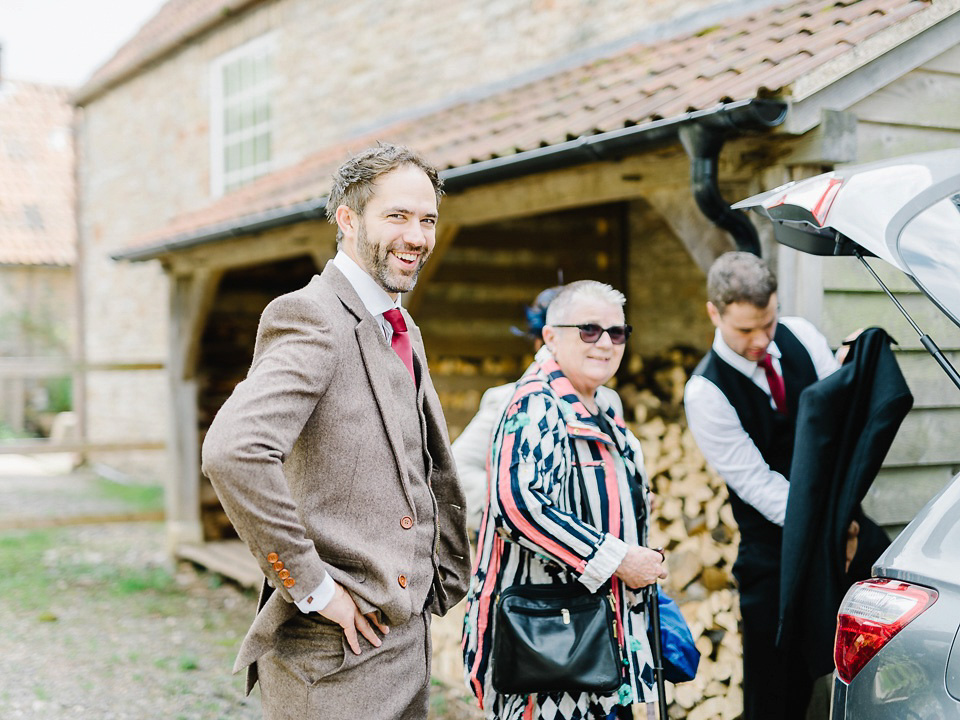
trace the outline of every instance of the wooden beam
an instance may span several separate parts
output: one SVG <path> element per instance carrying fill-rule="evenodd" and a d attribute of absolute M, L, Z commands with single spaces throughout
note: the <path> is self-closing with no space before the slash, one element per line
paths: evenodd
<path fill-rule="evenodd" d="M 173 341 L 176 345 L 177 359 L 171 366 L 177 366 L 185 379 L 195 376 L 201 341 L 206 324 L 206 320 L 215 301 L 220 281 L 224 273 L 222 269 L 213 270 L 201 268 L 189 276 L 173 276 L 170 282 L 181 287 L 175 293 L 173 313 L 177 319 L 178 335 Z"/>
<path fill-rule="evenodd" d="M 857 158 L 857 114 L 850 112 L 844 112 L 824 108 L 821 112 L 821 119 L 817 127 L 797 138 L 791 138 L 791 142 L 784 143 L 783 148 L 787 153 L 780 162 L 786 165 L 812 164 L 829 165 L 855 162 Z"/>
<path fill-rule="evenodd" d="M 196 355 L 191 346 L 196 335 L 195 327 L 206 304 L 215 274 L 208 270 L 199 270 L 194 274 L 173 275 L 170 280 L 170 303 L 168 344 L 170 360 L 168 375 L 171 403 L 168 429 L 171 476 L 166 484 L 165 499 L 169 548 L 174 548 L 182 543 L 200 542 L 203 536 L 200 515 L 200 452 L 198 439 L 197 384 L 195 378 L 195 365 L 186 365 Z"/>
<path fill-rule="evenodd" d="M 52 442 L 46 439 L 18 439 L 0 443 L 0 455 L 25 455 L 63 453 L 81 453 L 147 450 L 164 450 L 168 445 L 162 441 L 112 441 L 102 442 L 64 441 Z"/>
<path fill-rule="evenodd" d="M 417 312 L 422 305 L 425 289 L 441 264 L 446 253 L 453 243 L 460 229 L 459 225 L 453 222 L 443 222 L 439 227 L 434 248 L 430 259 L 420 272 L 417 284 L 414 288 L 404 299 L 407 310 L 415 317 Z"/>
<path fill-rule="evenodd" d="M 721 253 L 736 249 L 729 234 L 712 224 L 702 213 L 693 198 L 691 188 L 687 185 L 682 187 L 672 186 L 653 188 L 646 191 L 643 197 L 678 238 L 699 268 L 706 274 L 712 264 Z"/>
<path fill-rule="evenodd" d="M 687 158 L 678 147 L 661 153 L 636 155 L 617 160 L 600 162 L 518 178 L 468 189 L 445 198 L 443 205 L 444 222 L 452 221 L 465 227 L 514 218 L 525 217 L 567 209 L 632 199 L 663 183 L 676 183 L 678 176 L 684 184 L 688 175 Z"/>
<path fill-rule="evenodd" d="M 39 378 L 58 377 L 66 376 L 78 372 L 163 370 L 167 364 L 163 362 L 105 363 L 91 363 L 85 364 L 73 362 L 68 358 L 0 358 L 0 378 L 21 377 Z"/>
<path fill-rule="evenodd" d="M 335 251 L 335 229 L 324 221 L 314 220 L 274 229 L 266 232 L 248 235 L 179 251 L 159 258 L 167 271 L 172 274 L 190 274 L 200 268 L 226 270 L 268 263 L 300 255 L 310 255 L 322 265 Z"/>

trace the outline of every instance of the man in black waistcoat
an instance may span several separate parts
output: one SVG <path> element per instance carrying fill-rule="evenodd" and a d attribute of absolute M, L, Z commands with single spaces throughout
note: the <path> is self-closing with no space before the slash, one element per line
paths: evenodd
<path fill-rule="evenodd" d="M 764 261 L 748 252 L 735 252 L 723 254 L 709 269 L 707 287 L 707 311 L 716 329 L 713 345 L 686 385 L 684 399 L 688 424 L 705 458 L 727 483 L 732 509 L 740 531 L 739 554 L 732 571 L 739 587 L 744 651 L 744 720 L 772 720 L 804 717 L 814 683 L 797 658 L 780 656 L 775 646 L 778 620 L 782 527 L 785 519 L 799 395 L 804 388 L 834 372 L 840 366 L 823 335 L 810 322 L 798 317 L 778 317 L 777 280 Z"/>

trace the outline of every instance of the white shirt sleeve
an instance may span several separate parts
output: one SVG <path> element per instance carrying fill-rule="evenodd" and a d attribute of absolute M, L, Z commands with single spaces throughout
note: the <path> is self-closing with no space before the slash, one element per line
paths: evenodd
<path fill-rule="evenodd" d="M 601 585 L 612 577 L 622 562 L 628 551 L 629 547 L 627 543 L 609 533 L 605 533 L 604 539 L 599 546 L 596 554 L 586 565 L 579 581 L 592 592 L 596 592 Z"/>
<path fill-rule="evenodd" d="M 718 387 L 702 376 L 693 375 L 685 386 L 684 401 L 688 425 L 705 459 L 723 478 L 731 490 L 775 524 L 783 526 L 790 484 L 781 474 L 771 469 L 750 437 L 743 428 L 736 411 Z"/>
<path fill-rule="evenodd" d="M 791 316 L 779 319 L 788 329 L 794 333 L 807 350 L 813 362 L 818 379 L 823 379 L 837 370 L 840 366 L 826 339 L 814 325 L 804 318 Z"/>
<path fill-rule="evenodd" d="M 335 582 L 332 577 L 328 574 L 319 586 L 311 593 L 299 601 L 294 603 L 302 613 L 319 612 L 323 610 L 329 603 L 332 599 L 335 592 Z"/>

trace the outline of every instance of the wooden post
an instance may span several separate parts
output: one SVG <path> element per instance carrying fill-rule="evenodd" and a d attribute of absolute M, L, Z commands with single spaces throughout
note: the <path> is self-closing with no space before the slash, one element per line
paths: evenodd
<path fill-rule="evenodd" d="M 172 476 L 167 484 L 166 505 L 168 547 L 173 553 L 179 545 L 202 543 L 203 535 L 200 514 L 200 451 L 198 439 L 197 394 L 196 366 L 204 324 L 218 287 L 222 272 L 202 269 L 189 274 L 170 276 L 169 377 L 171 396 L 170 429 L 169 429 Z"/>

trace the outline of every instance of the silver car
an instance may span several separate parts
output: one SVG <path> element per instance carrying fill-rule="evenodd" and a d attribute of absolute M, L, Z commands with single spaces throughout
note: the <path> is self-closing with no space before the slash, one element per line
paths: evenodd
<path fill-rule="evenodd" d="M 851 586 L 840 606 L 834 654 L 836 668 L 832 709 L 833 720 L 943 720 L 960 718 L 960 478 L 959 474 L 927 504 L 875 563 L 872 579 Z M 840 170 L 779 188 L 738 203 L 733 207 L 750 208 L 772 219 L 778 242 L 818 255 L 857 255 L 882 286 L 865 258 L 874 256 L 905 273 L 952 322 L 960 326 L 960 149 L 915 155 Z M 960 376 L 934 343 L 888 292 L 952 382 L 960 389 Z"/>

